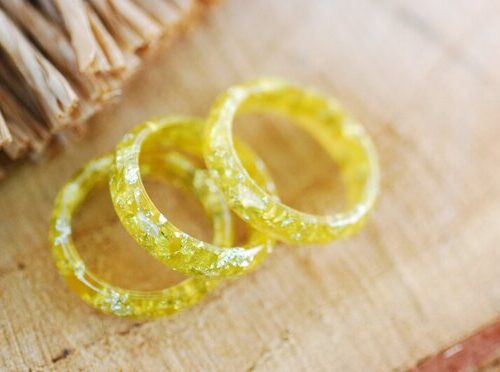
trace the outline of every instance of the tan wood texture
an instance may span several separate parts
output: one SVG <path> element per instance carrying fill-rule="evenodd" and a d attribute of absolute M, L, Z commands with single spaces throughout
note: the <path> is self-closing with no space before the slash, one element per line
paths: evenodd
<path fill-rule="evenodd" d="M 51 157 L 17 168 L 0 186 L 0 370 L 194 370 L 257 371 L 280 370 L 371 371 L 403 370 L 500 317 L 500 3 L 496 0 L 458 1 L 362 0 L 266 1 L 228 0 L 212 10 L 203 24 L 174 44 L 167 52 L 160 52 L 128 88 L 122 102 L 96 117 L 87 136 Z M 111 149 L 128 128 L 154 115 L 177 113 L 205 115 L 217 94 L 233 83 L 262 75 L 277 75 L 313 86 L 339 98 L 351 113 L 363 122 L 378 146 L 383 173 L 381 200 L 365 229 L 355 237 L 323 247 L 293 247 L 280 244 L 273 255 L 254 273 L 224 284 L 202 304 L 175 316 L 153 321 L 123 320 L 101 314 L 82 303 L 67 287 L 54 268 L 47 242 L 47 227 L 53 199 L 63 183 L 82 163 Z M 283 198 L 292 205 L 311 211 L 332 211 L 341 200 L 335 168 L 313 141 L 290 125 L 268 118 L 246 118 L 237 125 L 237 132 L 253 146 L 270 166 Z M 140 288 L 158 288 L 179 279 L 138 249 L 116 221 L 106 190 L 96 192 L 78 215 L 75 226 L 77 242 L 90 266 L 115 283 Z M 210 225 L 193 199 L 169 186 L 150 184 L 151 194 L 181 226 L 198 236 L 210 239 Z"/>

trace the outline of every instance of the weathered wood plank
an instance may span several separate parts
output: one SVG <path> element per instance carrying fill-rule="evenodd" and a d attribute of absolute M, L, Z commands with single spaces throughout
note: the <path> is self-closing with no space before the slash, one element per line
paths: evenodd
<path fill-rule="evenodd" d="M 214 10 L 204 25 L 177 42 L 167 53 L 161 53 L 129 87 L 122 103 L 99 114 L 86 138 L 43 164 L 22 166 L 0 185 L 0 246 L 0 369 L 36 369 L 251 370 L 385 370 L 406 368 L 463 338 L 497 318 L 500 312 L 500 252 L 498 248 L 500 211 L 499 80 L 498 16 L 499 2 L 492 0 L 471 1 L 417 2 L 400 0 L 308 1 L 229 0 Z M 308 84 L 338 97 L 352 113 L 364 122 L 378 146 L 383 170 L 383 189 L 380 203 L 365 229 L 357 237 L 321 248 L 279 246 L 275 254 L 254 273 L 224 285 L 204 303 L 175 317 L 147 322 L 123 320 L 99 314 L 82 303 L 67 288 L 54 269 L 47 245 L 47 227 L 52 201 L 59 187 L 84 161 L 110 150 L 128 128 L 152 115 L 174 113 L 205 114 L 215 96 L 229 85 L 255 76 L 275 74 Z M 296 206 L 315 211 L 332 209 L 339 201 L 334 167 L 314 143 L 282 123 L 247 119 L 236 129 L 270 165 L 284 199 Z M 78 243 L 97 271 L 124 285 L 140 279 L 139 287 L 151 288 L 170 283 L 176 278 L 137 249 L 121 229 L 103 192 L 96 194 L 78 219 Z M 192 200 L 180 214 L 184 196 L 152 185 L 155 196 L 182 226 L 192 226 L 194 233 L 208 237 L 209 228 Z M 123 263 L 112 272 L 105 267 L 111 262 Z M 119 275 L 134 269 L 139 271 L 127 278 Z M 103 257 L 95 256 L 102 249 Z"/>

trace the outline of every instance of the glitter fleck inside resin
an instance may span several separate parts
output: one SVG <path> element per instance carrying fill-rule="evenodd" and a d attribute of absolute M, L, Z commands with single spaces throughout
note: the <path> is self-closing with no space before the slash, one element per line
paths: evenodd
<path fill-rule="evenodd" d="M 123 225 L 139 245 L 170 268 L 191 275 L 203 275 L 209 277 L 228 277 L 242 274 L 252 269 L 258 264 L 271 252 L 273 241 L 265 234 L 251 229 L 249 241 L 243 247 L 230 247 L 208 243 L 197 239 L 180 230 L 160 211 L 156 207 L 147 194 L 142 181 L 139 167 L 142 149 L 152 149 L 159 153 L 167 151 L 172 146 L 193 155 L 202 157 L 204 122 L 198 119 L 188 118 L 165 117 L 152 120 L 138 126 L 125 135 L 116 148 L 114 162 L 110 175 L 110 191 L 115 209 Z M 270 192 L 274 192 L 274 186 L 261 160 L 242 144 L 237 144 L 239 155 L 247 170 L 262 187 Z"/>
<path fill-rule="evenodd" d="M 171 314 L 184 309 L 198 302 L 210 291 L 216 287 L 218 280 L 199 276 L 186 279 L 178 284 L 162 290 L 150 291 L 129 290 L 115 286 L 101 279 L 89 270 L 79 255 L 72 239 L 72 216 L 92 189 L 107 182 L 113 159 L 111 154 L 90 162 L 71 179 L 67 183 L 58 194 L 51 219 L 49 239 L 57 268 L 73 290 L 86 302 L 93 307 L 107 313 L 119 316 L 138 317 L 155 317 Z M 208 181 L 207 171 L 197 169 L 190 160 L 179 154 L 151 154 L 143 163 L 143 174 L 150 174 L 154 171 L 157 175 L 168 174 L 175 180 L 179 180 L 198 197 L 207 214 L 211 218 L 214 229 L 213 238 L 214 244 L 225 246 L 232 245 L 231 215 L 222 197 Z"/>
<path fill-rule="evenodd" d="M 134 317 L 153 317 L 175 313 L 198 302 L 224 278 L 243 274 L 254 268 L 271 252 L 275 238 L 292 243 L 325 243 L 350 235 L 360 228 L 373 207 L 379 191 L 379 165 L 374 145 L 362 126 L 344 112 L 336 101 L 314 92 L 277 79 L 264 78 L 231 88 L 216 101 L 206 123 L 200 119 L 180 117 L 162 117 L 141 124 L 125 135 L 113 154 L 91 161 L 64 186 L 56 200 L 51 220 L 49 237 L 58 270 L 80 297 L 90 305 L 106 313 Z M 232 137 L 232 125 L 237 114 L 269 113 L 282 115 L 309 132 L 338 164 L 347 194 L 349 205 L 346 211 L 328 215 L 306 214 L 281 203 L 271 178 L 263 162 L 247 147 Z M 72 240 L 72 217 L 92 189 L 108 181 L 115 210 L 124 227 L 141 247 L 170 268 L 189 275 L 188 279 L 166 289 L 154 291 L 140 291 L 121 288 L 104 281 L 89 270 L 79 255 Z M 201 241 L 180 230 L 158 210 L 147 194 L 142 180 L 142 176 L 159 176 L 177 180 L 199 199 L 212 222 L 214 231 L 212 243 Z M 250 225 L 246 242 L 241 246 L 234 246 L 231 210 Z M 208 169 L 203 169 L 202 158 Z"/>
<path fill-rule="evenodd" d="M 218 99 L 214 105 L 207 121 L 204 150 L 206 164 L 232 210 L 253 227 L 283 241 L 294 243 L 326 243 L 349 235 L 358 230 L 375 203 L 379 188 L 379 168 L 376 152 L 373 144 L 363 127 L 343 111 L 338 103 L 315 92 L 272 78 L 261 78 L 242 85 L 232 87 Z M 259 185 L 246 170 L 233 146 L 232 124 L 236 114 L 268 112 L 283 115 L 308 132 L 318 141 L 339 165 L 343 182 L 345 183 L 350 208 L 345 212 L 328 215 L 316 215 L 304 213 L 283 204 Z"/>

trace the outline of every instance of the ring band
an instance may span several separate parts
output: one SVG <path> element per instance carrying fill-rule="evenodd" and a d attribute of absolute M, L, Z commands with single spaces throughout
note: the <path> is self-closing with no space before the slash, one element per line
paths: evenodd
<path fill-rule="evenodd" d="M 246 247 L 225 247 L 204 242 L 181 231 L 160 212 L 148 196 L 142 181 L 139 168 L 141 149 L 146 148 L 159 150 L 169 146 L 181 149 L 191 155 L 202 156 L 204 122 L 199 119 L 168 117 L 145 122 L 129 132 L 118 145 L 115 152 L 114 163 L 110 175 L 110 190 L 115 210 L 125 228 L 138 244 L 170 268 L 191 275 L 202 275 L 208 277 L 227 277 L 242 274 L 252 269 L 271 252 L 273 241 L 266 235 L 257 231 L 252 231 Z M 239 155 L 253 177 L 270 192 L 274 191 L 274 186 L 262 162 L 250 150 L 239 144 Z"/>
<path fill-rule="evenodd" d="M 139 317 L 155 317 L 175 313 L 196 303 L 218 284 L 219 280 L 200 277 L 192 277 L 184 280 L 178 284 L 162 290 L 148 291 L 128 290 L 114 286 L 100 279 L 88 269 L 76 250 L 72 237 L 72 215 L 82 203 L 93 188 L 107 181 L 112 166 L 113 158 L 111 154 L 90 162 L 65 185 L 57 196 L 50 224 L 49 238 L 57 268 L 70 286 L 86 303 L 106 313 L 122 316 Z M 231 216 L 221 194 L 207 192 L 207 186 L 203 182 L 208 178 L 206 173 L 197 173 L 197 181 L 192 176 L 192 165 L 188 159 L 173 161 L 166 157 L 156 159 L 152 156 L 155 162 L 144 161 L 144 169 L 153 164 L 152 169 L 164 171 L 169 169 L 177 179 L 184 174 L 183 183 L 192 185 L 192 189 L 198 195 L 207 214 L 212 219 L 214 230 L 214 245 L 232 245 Z"/>
<path fill-rule="evenodd" d="M 232 87 L 217 100 L 208 118 L 205 138 L 204 155 L 207 166 L 232 210 L 256 229 L 264 232 L 278 239 L 293 243 L 324 243 L 349 235 L 358 230 L 373 206 L 377 196 L 379 187 L 379 168 L 375 147 L 362 126 L 346 115 L 337 103 L 312 91 L 303 89 L 280 80 L 271 78 L 254 80 L 242 85 Z M 233 147 L 232 124 L 236 113 L 268 112 L 281 114 L 291 119 L 308 132 L 319 142 L 340 166 L 341 175 L 346 187 L 350 208 L 347 212 L 329 215 L 316 215 L 304 213 L 283 204 L 256 183 L 245 169 Z"/>

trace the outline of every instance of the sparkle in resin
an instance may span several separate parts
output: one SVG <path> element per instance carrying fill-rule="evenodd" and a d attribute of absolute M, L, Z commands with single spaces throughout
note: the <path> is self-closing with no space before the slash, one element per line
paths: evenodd
<path fill-rule="evenodd" d="M 91 190 L 101 184 L 106 183 L 112 164 L 112 156 L 108 155 L 90 162 L 65 185 L 57 196 L 51 220 L 49 238 L 57 268 L 73 290 L 88 304 L 104 312 L 120 316 L 141 317 L 155 317 L 175 313 L 200 301 L 208 292 L 216 287 L 218 280 L 204 277 L 191 277 L 167 289 L 152 291 L 137 291 L 117 287 L 101 279 L 89 270 L 79 255 L 72 239 L 72 216 Z M 159 156 L 154 154 L 144 161 L 144 173 L 168 174 L 194 193 L 200 200 L 207 214 L 211 218 L 214 228 L 214 243 L 223 246 L 232 244 L 231 215 L 222 197 L 207 180 L 210 179 L 205 171 L 199 170 L 187 159 L 181 155 L 170 153 L 175 156 L 167 155 Z M 207 193 L 209 186 L 212 190 Z"/>
<path fill-rule="evenodd" d="M 273 241 L 267 235 L 252 229 L 248 243 L 242 247 L 232 247 L 208 243 L 197 239 L 179 230 L 154 204 L 148 196 L 140 176 L 139 164 L 148 157 L 140 153 L 166 153 L 172 146 L 193 155 L 201 156 L 203 138 L 204 122 L 198 119 L 167 117 L 152 120 L 138 126 L 126 135 L 116 148 L 113 166 L 110 175 L 110 191 L 115 209 L 123 225 L 139 245 L 170 268 L 191 275 L 203 275 L 209 277 L 228 277 L 242 274 L 252 269 L 258 264 L 271 252 Z M 257 181 L 271 192 L 275 189 L 269 175 L 256 155 L 241 144 L 237 144 L 239 155 L 250 173 Z M 203 197 L 210 201 L 210 192 L 218 187 L 209 178 L 206 193 Z"/>
<path fill-rule="evenodd" d="M 204 156 L 208 168 L 232 210 L 256 229 L 264 232 L 277 239 L 292 243 L 326 243 L 349 235 L 358 230 L 375 203 L 379 187 L 379 170 L 376 152 L 372 142 L 362 126 L 344 113 L 338 103 L 312 91 L 295 86 L 278 79 L 268 78 L 261 78 L 242 85 L 232 87 L 217 100 L 210 113 L 205 134 Z M 233 147 L 232 124 L 236 115 L 240 113 L 255 113 L 258 112 L 276 113 L 289 118 L 308 132 L 318 141 L 339 165 L 346 188 L 350 205 L 346 212 L 329 215 L 316 215 L 304 213 L 285 205 L 261 187 L 245 168 L 240 157 Z"/>

